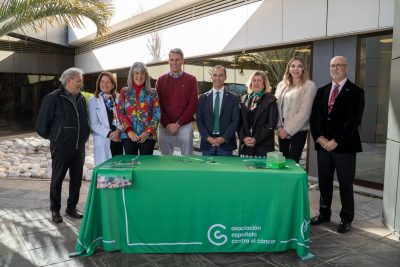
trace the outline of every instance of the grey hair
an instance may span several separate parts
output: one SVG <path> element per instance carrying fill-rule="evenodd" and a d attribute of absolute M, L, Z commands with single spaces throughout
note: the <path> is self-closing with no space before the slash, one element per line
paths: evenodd
<path fill-rule="evenodd" d="M 145 78 L 145 84 L 144 82 L 146 92 L 150 94 L 154 94 L 155 93 L 155 89 L 151 88 L 150 80 L 150 76 L 149 75 L 148 70 L 145 64 L 141 62 L 135 62 L 131 67 L 127 78 L 127 82 L 128 90 L 130 90 L 134 88 L 134 84 L 133 77 L 134 72 L 138 72 L 145 73 L 146 77 Z"/>
<path fill-rule="evenodd" d="M 183 60 L 184 56 L 183 51 L 179 48 L 174 48 L 170 50 L 169 54 L 173 53 L 175 54 L 179 54 L 182 58 Z"/>
<path fill-rule="evenodd" d="M 68 80 L 74 79 L 77 75 L 83 76 L 83 70 L 80 69 L 75 67 L 73 67 L 64 71 L 59 79 L 59 80 L 64 87 L 66 85 Z"/>

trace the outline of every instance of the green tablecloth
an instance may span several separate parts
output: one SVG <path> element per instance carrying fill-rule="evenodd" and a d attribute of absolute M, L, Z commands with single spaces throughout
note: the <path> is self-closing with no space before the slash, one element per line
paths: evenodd
<path fill-rule="evenodd" d="M 282 169 L 265 169 L 256 161 L 237 157 L 157 156 L 118 156 L 100 165 L 94 169 L 84 215 L 76 245 L 76 252 L 72 255 L 91 255 L 97 247 L 101 246 L 106 251 L 120 250 L 124 252 L 139 253 L 188 253 L 211 252 L 256 252 L 296 250 L 298 255 L 303 258 L 309 255 L 310 232 L 309 221 L 308 179 L 305 171 L 294 162 L 289 160 L 286 167 Z M 119 175 L 132 180 L 132 185 L 122 188 L 97 188 L 97 176 Z"/>

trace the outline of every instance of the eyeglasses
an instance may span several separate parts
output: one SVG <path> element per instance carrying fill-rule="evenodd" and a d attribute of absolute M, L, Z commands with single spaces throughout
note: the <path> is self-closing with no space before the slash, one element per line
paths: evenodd
<path fill-rule="evenodd" d="M 344 64 L 332 64 L 328 67 L 331 69 L 336 69 L 334 68 L 342 69 L 346 67 L 348 65 Z"/>

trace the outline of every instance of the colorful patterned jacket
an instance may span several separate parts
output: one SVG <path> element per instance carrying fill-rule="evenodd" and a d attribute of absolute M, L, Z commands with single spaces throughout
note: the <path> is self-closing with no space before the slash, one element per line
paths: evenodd
<path fill-rule="evenodd" d="M 148 132 L 148 139 L 157 139 L 157 130 L 160 118 L 160 114 L 159 99 L 156 92 L 153 94 L 149 93 L 143 88 L 141 89 L 138 100 L 136 98 L 136 92 L 135 88 L 124 87 L 121 91 L 117 108 L 117 112 L 123 131 L 120 138 L 128 138 L 127 133 L 131 128 L 138 136 L 144 132 Z"/>

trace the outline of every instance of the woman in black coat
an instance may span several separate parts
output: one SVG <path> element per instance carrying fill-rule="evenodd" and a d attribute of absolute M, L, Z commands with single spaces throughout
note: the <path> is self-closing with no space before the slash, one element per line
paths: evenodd
<path fill-rule="evenodd" d="M 248 87 L 248 93 L 241 98 L 240 108 L 241 112 L 241 123 L 239 131 L 239 141 L 240 139 L 239 152 L 239 156 L 261 157 L 265 157 L 268 152 L 274 151 L 274 131 L 277 125 L 278 117 L 276 98 L 270 94 L 270 88 L 266 74 L 262 71 L 255 71 L 250 77 L 247 83 Z"/>

